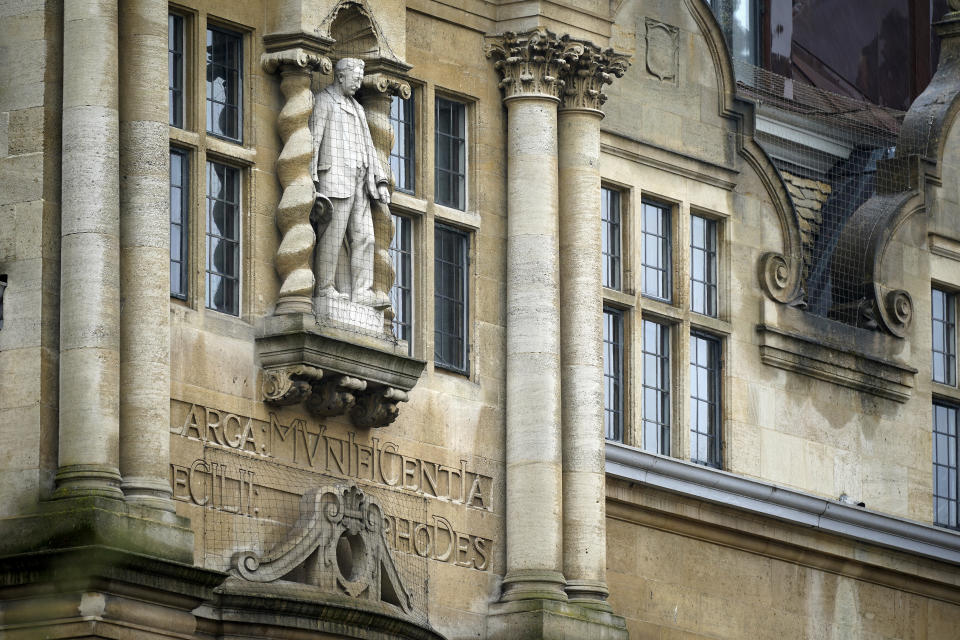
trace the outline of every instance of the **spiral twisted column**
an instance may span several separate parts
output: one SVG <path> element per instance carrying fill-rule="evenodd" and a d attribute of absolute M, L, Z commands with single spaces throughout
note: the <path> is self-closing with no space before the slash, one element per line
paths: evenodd
<path fill-rule="evenodd" d="M 310 221 L 315 195 L 313 179 L 310 173 L 310 164 L 313 152 L 309 121 L 314 105 L 314 97 L 311 91 L 311 74 L 316 70 L 328 75 L 333 69 L 328 57 L 300 48 L 265 53 L 260 60 L 266 73 L 280 73 L 281 79 L 280 87 L 285 99 L 285 103 L 277 119 L 277 130 L 284 144 L 277 161 L 277 174 L 283 190 L 276 212 L 277 225 L 281 233 L 281 239 L 274 263 L 282 282 L 274 314 L 312 313 L 313 309 L 311 300 L 315 282 L 312 264 L 316 235 Z"/>
<path fill-rule="evenodd" d="M 389 157 L 394 141 L 394 132 L 389 118 L 392 99 L 395 95 L 405 99 L 410 98 L 411 92 L 409 84 L 399 78 L 382 73 L 372 73 L 365 76 L 362 88 L 358 98 L 364 108 L 372 139 L 377 152 L 377 156 L 384 170 L 390 170 Z M 389 249 L 394 233 L 394 226 L 389 207 L 377 201 L 371 204 L 371 211 L 374 225 L 375 245 L 373 290 L 377 298 L 377 308 L 385 308 L 385 331 L 389 332 L 394 310 L 390 308 L 389 292 L 394 282 L 395 275 Z M 391 172 L 390 187 L 392 193 L 394 185 L 394 179 Z"/>

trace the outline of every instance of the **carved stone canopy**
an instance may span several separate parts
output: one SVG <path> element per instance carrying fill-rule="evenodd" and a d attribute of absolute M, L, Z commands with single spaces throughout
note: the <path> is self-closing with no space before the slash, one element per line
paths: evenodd
<path fill-rule="evenodd" d="M 232 559 L 233 573 L 250 582 L 269 583 L 283 580 L 311 585 L 327 593 L 384 603 L 398 607 L 405 615 L 412 612 L 411 594 L 403 583 L 384 534 L 384 515 L 381 506 L 355 484 L 333 484 L 309 489 L 301 497 L 299 518 L 286 537 L 263 555 L 250 550 L 238 552 Z"/>

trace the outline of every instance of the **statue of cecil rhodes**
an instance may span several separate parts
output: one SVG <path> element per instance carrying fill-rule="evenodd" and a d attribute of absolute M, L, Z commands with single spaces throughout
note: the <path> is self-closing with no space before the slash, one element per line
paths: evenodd
<path fill-rule="evenodd" d="M 389 204 L 388 178 L 377 157 L 363 109 L 354 96 L 363 79 L 364 63 L 360 59 L 344 58 L 336 63 L 334 83 L 316 94 L 315 104 L 309 124 L 313 139 L 314 152 L 311 167 L 317 195 L 312 218 L 316 225 L 319 238 L 315 255 L 316 301 L 326 298 L 327 303 L 346 301 L 369 307 L 387 306 L 389 300 L 378 300 L 372 289 L 375 244 L 370 199 Z"/>

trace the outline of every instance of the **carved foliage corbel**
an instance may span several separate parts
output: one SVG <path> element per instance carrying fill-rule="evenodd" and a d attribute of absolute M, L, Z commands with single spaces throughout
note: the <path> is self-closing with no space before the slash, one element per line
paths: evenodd
<path fill-rule="evenodd" d="M 354 424 L 361 427 L 381 427 L 391 424 L 395 420 L 399 413 L 398 403 L 408 401 L 409 397 L 407 393 L 401 390 L 390 387 L 385 387 L 368 392 L 360 396 L 351 410 L 351 418 Z"/>
<path fill-rule="evenodd" d="M 311 395 L 313 386 L 323 377 L 323 372 L 316 368 L 304 365 L 264 370 L 261 388 L 263 401 L 277 405 L 286 405 L 297 404 Z"/>
<path fill-rule="evenodd" d="M 350 410 L 356 402 L 356 394 L 366 389 L 367 382 L 347 376 L 334 376 L 314 386 L 313 393 L 304 401 L 309 413 L 319 417 L 328 417 L 342 415 Z"/>

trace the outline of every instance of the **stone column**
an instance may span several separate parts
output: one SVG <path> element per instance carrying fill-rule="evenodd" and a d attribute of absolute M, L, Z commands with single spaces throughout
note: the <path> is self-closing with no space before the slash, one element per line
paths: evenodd
<path fill-rule="evenodd" d="M 119 43 L 119 69 L 123 83 L 120 99 L 120 289 L 123 312 L 120 319 L 120 403 L 119 460 L 123 491 L 128 500 L 174 512 L 169 479 L 169 411 L 170 349 L 169 326 L 169 185 L 167 58 L 167 3 L 163 0 L 120 0 Z"/>
<path fill-rule="evenodd" d="M 63 50 L 61 277 L 59 456 L 55 496 L 103 495 L 121 498 L 118 453 L 119 425 L 119 214 L 118 181 L 119 172 L 117 64 L 118 0 L 76 0 L 64 3 Z"/>
<path fill-rule="evenodd" d="M 375 62 L 367 66 L 368 73 L 364 78 L 360 94 L 357 97 L 364 109 L 373 142 L 377 150 L 378 157 L 385 171 L 390 170 L 389 156 L 393 146 L 394 136 L 390 118 L 390 110 L 393 96 L 397 95 L 405 99 L 410 98 L 411 92 L 409 84 L 398 77 L 377 71 L 370 73 L 370 69 L 374 69 L 378 66 Z M 370 203 L 374 227 L 375 244 L 373 290 L 378 299 L 378 307 L 387 306 L 384 316 L 384 331 L 390 334 L 393 312 L 390 308 L 389 292 L 394 282 L 395 275 L 389 249 L 394 233 L 394 226 L 392 216 L 388 206 L 376 201 Z M 390 184 L 391 192 L 395 184 L 391 174 Z"/>
<path fill-rule="evenodd" d="M 272 74 L 279 71 L 281 78 L 280 88 L 286 100 L 277 120 L 277 126 L 283 145 L 277 163 L 277 172 L 283 191 L 276 213 L 277 225 L 281 233 L 281 241 L 275 259 L 276 268 L 281 280 L 281 286 L 274 314 L 313 313 L 312 299 L 315 281 L 312 266 L 316 237 L 310 218 L 315 196 L 313 180 L 310 174 L 310 164 L 313 152 L 309 121 L 314 105 L 314 97 L 311 91 L 311 77 L 315 70 L 328 75 L 332 70 L 331 61 L 319 52 L 330 43 L 299 34 L 265 36 L 264 41 L 267 51 L 262 57 L 261 64 L 266 72 Z"/>
<path fill-rule="evenodd" d="M 565 43 L 548 32 L 539 29 L 522 35 L 508 34 L 494 39 L 487 55 L 496 59 L 507 110 L 507 280 L 506 505 L 507 549 L 502 601 L 533 599 L 565 600 L 563 569 L 562 536 L 560 372 L 559 244 L 557 153 L 557 108 L 562 88 L 558 75 L 568 65 L 564 57 Z"/>
<path fill-rule="evenodd" d="M 605 98 L 601 90 L 603 83 L 612 82 L 612 74 L 623 75 L 625 68 L 623 59 L 587 43 L 578 44 L 578 56 L 566 74 L 563 101 L 559 114 L 559 176 L 560 238 L 563 471 L 563 552 L 567 594 L 571 601 L 607 609 L 605 529 L 603 371 L 602 336 L 600 126 L 603 114 L 599 109 Z"/>

